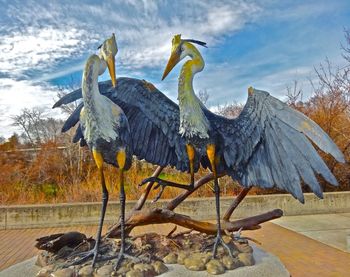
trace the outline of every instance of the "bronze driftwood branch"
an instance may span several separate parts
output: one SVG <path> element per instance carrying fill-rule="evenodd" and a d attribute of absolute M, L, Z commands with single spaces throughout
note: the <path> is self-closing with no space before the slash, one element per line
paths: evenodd
<path fill-rule="evenodd" d="M 173 223 L 174 224 L 208 234 L 215 234 L 216 230 L 216 224 L 196 220 L 184 215 L 173 212 L 174 209 L 178 206 L 190 195 L 199 188 L 213 179 L 213 174 L 210 173 L 196 181 L 193 191 L 185 191 L 173 199 L 162 208 L 158 208 L 142 209 L 153 185 L 153 183 L 148 183 L 139 199 L 132 210 L 128 215 L 126 219 L 126 232 L 130 233 L 134 227 L 151 224 Z M 277 209 L 258 215 L 230 222 L 229 220 L 232 214 L 235 209 L 249 192 L 250 188 L 244 188 L 239 195 L 235 198 L 223 217 L 222 225 L 222 229 L 231 232 L 239 230 L 240 228 L 253 230 L 260 228 L 259 224 L 282 216 L 283 214 L 282 210 Z M 120 233 L 120 225 L 119 222 L 111 227 L 105 236 L 106 237 L 119 237 Z M 159 166 L 155 171 L 152 176 L 159 176 L 163 168 Z"/>

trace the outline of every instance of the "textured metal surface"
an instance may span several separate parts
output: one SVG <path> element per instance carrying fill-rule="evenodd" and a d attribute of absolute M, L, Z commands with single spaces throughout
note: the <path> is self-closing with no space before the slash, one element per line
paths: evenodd
<path fill-rule="evenodd" d="M 266 92 L 251 88 L 245 108 L 237 119 L 229 119 L 215 114 L 203 107 L 203 112 L 210 122 L 212 131 L 220 142 L 216 144 L 223 159 L 222 167 L 218 170 L 225 170 L 233 179 L 238 180 L 244 187 L 255 186 L 266 188 L 277 187 L 289 192 L 300 201 L 304 202 L 301 186 L 302 179 L 318 197 L 322 197 L 322 190 L 316 178 L 316 174 L 320 174 L 330 184 L 337 185 L 337 181 L 315 149 L 310 141 L 314 142 L 322 151 L 330 154 L 340 162 L 344 162 L 343 154 L 325 132 L 314 122 L 299 112 L 292 109 Z M 119 78 L 117 88 L 112 88 L 110 82 L 99 83 L 100 91 L 123 109 L 129 121 L 134 147 L 134 154 L 139 158 L 158 165 L 171 165 L 182 171 L 188 171 L 188 159 L 186 154 L 185 141 L 179 134 L 179 107 L 158 90 L 150 91 L 144 81 L 128 78 Z M 68 103 L 81 98 L 81 91 L 77 90 L 67 95 L 56 103 L 55 107 Z M 79 120 L 74 114 L 65 123 L 65 130 L 73 127 Z M 206 166 L 206 156 L 201 163 Z M 196 165 L 196 171 L 199 165 L 197 160 Z"/>

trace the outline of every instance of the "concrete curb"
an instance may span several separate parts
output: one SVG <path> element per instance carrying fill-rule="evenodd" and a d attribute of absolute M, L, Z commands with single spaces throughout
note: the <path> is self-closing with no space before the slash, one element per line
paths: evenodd
<path fill-rule="evenodd" d="M 100 213 L 100 203 L 64 203 L 66 204 L 4 206 L 0 206 L 0 229 L 12 229 L 50 227 L 68 226 L 85 224 L 97 224 Z M 350 212 L 350 192 L 331 192 L 324 194 L 324 200 L 319 199 L 314 195 L 310 193 L 305 193 L 305 204 L 301 204 L 290 195 L 285 194 L 267 195 L 247 196 L 234 213 L 234 218 L 241 218 L 256 215 L 277 208 L 283 209 L 284 215 L 297 215 L 318 214 L 341 213 Z M 215 203 L 214 198 L 190 198 L 182 203 L 175 211 L 202 220 L 215 219 Z M 110 223 L 115 222 L 119 216 L 120 207 L 118 202 L 110 202 L 107 210 L 105 222 Z M 233 197 L 221 197 L 221 207 L 222 213 L 226 210 L 232 201 Z M 151 207 L 162 207 L 169 200 L 161 200 L 155 204 L 147 202 L 146 206 Z M 128 201 L 126 205 L 126 211 L 130 210 L 134 205 L 136 201 Z"/>

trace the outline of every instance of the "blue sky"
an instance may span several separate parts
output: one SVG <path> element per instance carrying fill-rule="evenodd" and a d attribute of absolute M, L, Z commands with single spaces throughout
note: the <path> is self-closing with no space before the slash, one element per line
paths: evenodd
<path fill-rule="evenodd" d="M 265 90 L 282 99 L 286 92 L 286 86 L 297 79 L 306 95 L 311 91 L 308 79 L 315 79 L 314 68 L 327 57 L 337 65 L 342 65 L 340 45 L 344 41 L 343 30 L 350 27 L 350 1 L 198 1 L 139 1 L 135 0 L 119 1 L 105 1 L 101 4 L 91 1 L 0 1 L 0 136 L 8 136 L 17 129 L 11 126 L 11 116 L 18 114 L 23 108 L 40 107 L 52 116 L 60 116 L 59 111 L 52 111 L 51 107 L 55 100 L 58 88 L 69 84 L 73 78 L 76 82 L 80 81 L 85 58 L 96 51 L 97 46 L 112 32 L 116 33 L 119 50 L 116 62 L 117 76 L 127 76 L 145 79 L 151 82 L 176 102 L 179 65 L 164 82 L 159 81 L 170 52 L 172 35 L 179 33 L 184 37 L 207 41 L 208 47 L 200 49 L 206 62 L 205 70 L 195 77 L 194 86 L 196 91 L 206 89 L 210 95 L 208 106 L 214 106 L 234 101 L 245 102 L 247 87 L 252 86 Z M 101 80 L 109 78 L 106 73 Z"/>

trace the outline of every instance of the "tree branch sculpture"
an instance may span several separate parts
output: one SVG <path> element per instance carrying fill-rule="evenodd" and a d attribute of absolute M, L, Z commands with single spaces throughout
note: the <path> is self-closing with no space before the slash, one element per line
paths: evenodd
<path fill-rule="evenodd" d="M 153 186 L 152 182 L 147 184 L 141 196 L 130 213 L 126 218 L 126 232 L 130 233 L 134 227 L 152 224 L 172 223 L 184 227 L 208 234 L 215 234 L 217 225 L 209 222 L 195 220 L 190 217 L 172 211 L 177 207 L 194 192 L 205 184 L 213 180 L 213 174 L 211 173 L 199 179 L 195 184 L 193 190 L 189 191 L 185 191 L 170 201 L 162 208 L 151 208 L 143 209 L 145 203 Z M 238 196 L 234 200 L 224 215 L 222 223 L 221 222 L 222 231 L 234 232 L 242 228 L 244 230 L 252 230 L 260 228 L 259 224 L 282 216 L 283 214 L 282 210 L 277 209 L 258 215 L 230 222 L 230 217 L 235 209 L 241 202 L 249 192 L 250 188 L 244 188 Z M 120 236 L 120 221 L 112 226 L 110 228 L 106 234 L 105 237 L 115 238 Z M 158 177 L 163 168 L 158 166 L 152 176 Z"/>

